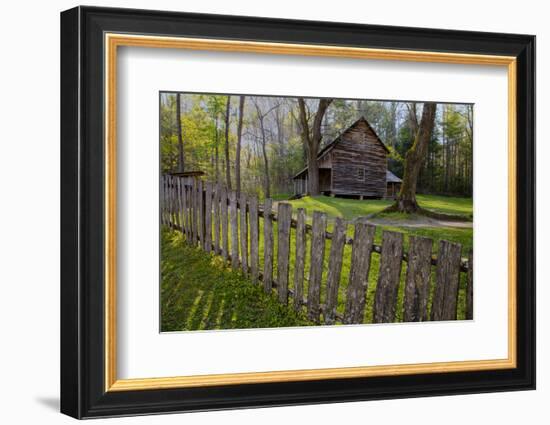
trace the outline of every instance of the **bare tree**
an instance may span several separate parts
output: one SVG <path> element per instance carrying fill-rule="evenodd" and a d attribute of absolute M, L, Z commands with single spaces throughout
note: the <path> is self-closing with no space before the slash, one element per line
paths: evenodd
<path fill-rule="evenodd" d="M 240 165 L 241 159 L 241 150 L 242 134 L 243 120 L 245 100 L 245 96 L 241 95 L 239 98 L 239 113 L 237 131 L 237 144 L 236 149 L 235 168 L 236 190 L 237 194 L 240 195 L 241 189 L 241 169 Z"/>
<path fill-rule="evenodd" d="M 269 198 L 271 196 L 270 191 L 271 182 L 270 181 L 269 162 L 267 152 L 267 136 L 268 130 L 266 129 L 265 120 L 269 113 L 281 105 L 277 102 L 270 108 L 267 111 L 263 112 L 260 103 L 257 98 L 253 98 L 253 102 L 256 109 L 258 122 L 260 129 L 260 139 L 262 150 L 262 154 L 264 166 L 264 193 L 266 198 Z"/>
<path fill-rule="evenodd" d="M 231 190 L 231 178 L 230 169 L 229 146 L 229 134 L 230 112 L 230 108 L 231 96 L 227 96 L 227 99 L 225 115 L 225 159 L 226 181 L 227 190 Z"/>
<path fill-rule="evenodd" d="M 181 93 L 178 92 L 176 98 L 176 119 L 177 125 L 178 147 L 178 171 L 183 173 L 184 169 L 184 149 L 182 132 L 181 113 Z"/>
<path fill-rule="evenodd" d="M 301 127 L 301 135 L 303 143 L 307 148 L 308 182 L 308 193 L 311 195 L 319 195 L 319 172 L 317 160 L 317 155 L 322 137 L 321 130 L 321 125 L 326 111 L 333 100 L 329 98 L 319 100 L 318 107 L 313 119 L 313 123 L 310 129 L 307 106 L 303 98 L 298 98 L 299 112 Z"/>
<path fill-rule="evenodd" d="M 215 124 L 215 179 L 216 183 L 219 183 L 220 179 L 220 174 L 219 153 L 219 129 L 218 116 L 216 113 Z"/>

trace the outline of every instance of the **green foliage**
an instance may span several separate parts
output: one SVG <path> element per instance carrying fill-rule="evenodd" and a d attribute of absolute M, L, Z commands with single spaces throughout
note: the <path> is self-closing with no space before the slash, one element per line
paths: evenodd
<path fill-rule="evenodd" d="M 291 192 L 293 188 L 292 176 L 305 166 L 306 149 L 301 139 L 301 128 L 297 118 L 296 99 L 272 97 L 246 96 L 244 109 L 241 160 L 241 187 L 245 192 L 264 197 L 266 170 L 256 102 L 265 116 L 263 120 L 271 195 Z M 218 171 L 220 180 L 225 181 L 225 167 L 230 167 L 232 187 L 236 186 L 235 178 L 238 110 L 236 106 L 238 96 L 233 96 L 229 119 L 229 164 L 225 164 L 225 119 L 227 95 L 182 94 L 181 120 L 186 170 L 200 170 L 206 172 L 206 180 L 215 181 Z M 458 105 L 440 104 L 437 109 L 436 124 L 426 159 L 420 173 L 417 189 L 418 193 L 444 194 L 470 196 L 472 192 L 472 129 L 473 111 L 471 105 Z M 403 177 L 403 166 L 405 154 L 415 140 L 414 125 L 410 113 L 413 104 L 409 102 L 335 99 L 328 109 L 322 124 L 322 147 L 329 143 L 362 115 L 366 118 L 389 149 L 388 168 L 399 177 Z M 176 93 L 165 93 L 161 95 L 160 114 L 161 167 L 163 172 L 175 171 L 178 164 Z M 310 109 L 314 106 L 316 99 L 308 99 L 306 103 Z"/>

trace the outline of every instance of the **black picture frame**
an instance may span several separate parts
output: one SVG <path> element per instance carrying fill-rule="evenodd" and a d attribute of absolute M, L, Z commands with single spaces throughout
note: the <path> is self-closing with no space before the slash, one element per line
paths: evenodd
<path fill-rule="evenodd" d="M 305 21 L 123 9 L 77 7 L 61 13 L 61 312 L 61 413 L 80 418 L 320 403 L 535 389 L 535 37 L 530 35 L 490 33 Z M 513 369 L 289 382 L 133 391 L 106 392 L 104 382 L 105 361 L 104 324 L 104 206 L 104 83 L 104 32 L 130 33 L 287 43 L 295 43 L 513 56 L 517 58 L 517 366 Z"/>

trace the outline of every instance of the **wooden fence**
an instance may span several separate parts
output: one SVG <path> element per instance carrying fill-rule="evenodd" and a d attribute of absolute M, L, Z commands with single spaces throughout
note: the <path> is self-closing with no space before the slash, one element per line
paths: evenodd
<path fill-rule="evenodd" d="M 387 323 L 396 321 L 400 284 L 403 294 L 402 321 L 457 320 L 460 281 L 462 275 L 465 282 L 464 310 L 466 319 L 473 319 L 473 303 L 472 252 L 467 259 L 462 259 L 462 245 L 444 240 L 439 241 L 438 257 L 432 254 L 433 240 L 424 237 L 409 236 L 408 253 L 404 249 L 404 235 L 398 232 L 383 231 L 381 245 L 374 244 L 376 227 L 363 219 L 355 220 L 353 238 L 347 236 L 347 221 L 335 217 L 332 233 L 327 231 L 327 215 L 314 210 L 311 223 L 307 223 L 304 209 L 297 209 L 293 218 L 293 208 L 289 203 L 279 202 L 276 213 L 272 211 L 272 199 L 266 199 L 261 205 L 256 197 L 228 191 L 222 186 L 195 179 L 164 175 L 161 179 L 161 224 L 181 231 L 189 244 L 220 256 L 248 276 L 254 284 L 261 284 L 268 294 L 275 290 L 279 301 L 287 306 L 290 300 L 297 311 L 304 309 L 312 322 L 355 324 L 364 322 L 369 276 L 373 255 L 380 255 L 372 313 L 373 323 Z M 351 261 L 344 301 L 339 299 L 345 245 L 351 245 Z M 343 313 L 336 311 L 340 300 L 344 305 Z M 263 247 L 260 253 L 260 232 L 263 228 Z M 326 240 L 330 240 L 327 262 L 325 250 Z M 406 265 L 405 277 L 401 278 L 403 261 Z M 306 258 L 309 263 L 309 276 L 306 276 Z M 263 266 L 260 270 L 260 256 L 263 256 Z M 294 233 L 293 248 L 290 232 Z M 306 256 L 308 241 L 310 249 Z M 290 276 L 291 264 L 294 272 Z M 324 292 L 324 303 L 320 301 Z"/>

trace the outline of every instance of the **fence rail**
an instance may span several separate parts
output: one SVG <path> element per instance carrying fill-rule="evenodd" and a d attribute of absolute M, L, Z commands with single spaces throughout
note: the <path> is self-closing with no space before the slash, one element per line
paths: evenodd
<path fill-rule="evenodd" d="M 182 232 L 188 244 L 201 247 L 205 251 L 219 255 L 236 270 L 240 270 L 249 277 L 254 284 L 261 284 L 267 293 L 275 292 L 280 303 L 287 305 L 292 297 L 294 310 L 300 311 L 305 308 L 308 319 L 316 323 L 332 324 L 339 322 L 347 324 L 364 323 L 369 273 L 377 272 L 372 309 L 372 322 L 377 323 L 395 322 L 397 315 L 399 289 L 403 290 L 402 321 L 456 320 L 459 309 L 459 289 L 462 275 L 465 282 L 464 311 L 466 320 L 473 318 L 473 288 L 472 253 L 462 259 L 462 245 L 444 240 L 439 241 L 438 257 L 433 254 L 433 240 L 423 237 L 410 235 L 408 251 L 404 249 L 403 233 L 383 230 L 381 246 L 374 243 L 376 227 L 364 219 L 357 219 L 353 225 L 353 238 L 346 235 L 348 223 L 340 218 L 335 218 L 332 232 L 327 231 L 327 215 L 314 210 L 311 223 L 307 223 L 304 209 L 293 210 L 290 203 L 279 202 L 274 213 L 272 199 L 265 199 L 261 205 L 256 197 L 229 191 L 225 187 L 197 179 L 164 175 L 161 179 L 161 224 Z M 345 245 L 351 246 L 351 261 L 345 294 L 340 290 Z M 379 269 L 371 272 L 372 254 L 379 255 Z M 260 233 L 263 227 L 263 249 L 260 253 Z M 407 263 L 404 279 L 401 275 L 403 263 Z M 340 301 L 344 306 L 343 313 L 337 310 Z M 260 270 L 260 254 L 264 260 Z M 328 240 L 331 248 L 325 250 Z"/>

